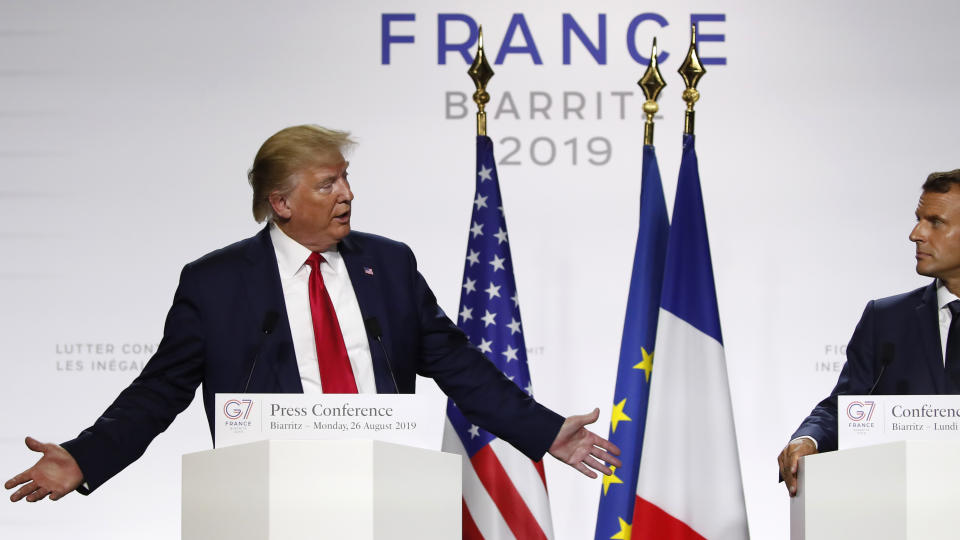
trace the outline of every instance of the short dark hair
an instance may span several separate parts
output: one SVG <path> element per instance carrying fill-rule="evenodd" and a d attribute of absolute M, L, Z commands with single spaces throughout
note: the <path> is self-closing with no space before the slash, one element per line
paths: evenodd
<path fill-rule="evenodd" d="M 960 185 L 960 168 L 955 170 L 944 172 L 932 172 L 927 178 L 922 187 L 924 192 L 928 192 L 945 193 L 949 191 L 953 185 Z"/>

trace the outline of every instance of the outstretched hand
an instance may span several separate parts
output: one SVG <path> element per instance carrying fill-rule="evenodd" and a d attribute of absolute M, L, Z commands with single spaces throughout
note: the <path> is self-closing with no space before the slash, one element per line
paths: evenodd
<path fill-rule="evenodd" d="M 595 470 L 607 475 L 614 473 L 608 465 L 619 467 L 622 463 L 614 456 L 620 454 L 620 449 L 605 439 L 587 430 L 584 426 L 594 423 L 599 418 L 599 409 L 594 409 L 591 413 L 571 416 L 565 420 L 558 434 L 549 449 L 549 453 L 559 460 L 573 467 L 590 478 L 597 478 Z"/>
<path fill-rule="evenodd" d="M 74 458 L 61 446 L 50 443 L 41 443 L 31 437 L 26 437 L 25 442 L 28 449 L 44 454 L 32 467 L 10 479 L 4 485 L 5 489 L 12 489 L 23 484 L 19 489 L 10 496 L 11 501 L 16 502 L 25 497 L 28 502 L 35 502 L 49 496 L 50 500 L 58 500 L 78 487 L 83 480 L 83 474 Z"/>

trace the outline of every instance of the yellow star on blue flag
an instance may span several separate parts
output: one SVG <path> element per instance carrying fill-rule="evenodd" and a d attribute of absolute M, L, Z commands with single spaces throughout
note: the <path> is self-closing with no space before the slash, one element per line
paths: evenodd
<path fill-rule="evenodd" d="M 647 384 L 649 382 L 650 376 L 652 371 L 653 357 L 654 356 L 653 352 L 649 353 L 641 346 L 641 352 L 643 360 L 632 367 L 636 369 L 644 370 Z"/>
<path fill-rule="evenodd" d="M 622 421 L 629 421 L 633 420 L 627 415 L 623 411 L 627 400 L 625 398 L 615 405 L 612 410 L 611 419 L 612 432 L 615 433 L 619 422 Z"/>
<path fill-rule="evenodd" d="M 631 536 L 631 532 L 632 526 L 623 519 L 618 517 L 620 531 L 609 538 L 612 540 L 630 540 Z"/>
<path fill-rule="evenodd" d="M 610 467 L 612 471 L 611 475 L 606 475 L 602 476 L 602 478 L 604 497 L 606 495 L 611 484 L 623 484 L 622 480 L 616 476 L 616 467 Z"/>

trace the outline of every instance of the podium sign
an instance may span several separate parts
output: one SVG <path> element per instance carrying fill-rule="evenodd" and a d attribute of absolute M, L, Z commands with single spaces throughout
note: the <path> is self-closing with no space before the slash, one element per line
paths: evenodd
<path fill-rule="evenodd" d="M 960 440 L 960 395 L 873 395 L 869 396 L 838 396 L 838 449 L 853 448 L 903 440 L 932 440 L 937 441 Z"/>
<path fill-rule="evenodd" d="M 377 440 L 433 450 L 437 443 L 426 428 L 444 413 L 423 396 L 415 394 L 215 394 L 215 444 L 217 448 L 264 440 Z"/>

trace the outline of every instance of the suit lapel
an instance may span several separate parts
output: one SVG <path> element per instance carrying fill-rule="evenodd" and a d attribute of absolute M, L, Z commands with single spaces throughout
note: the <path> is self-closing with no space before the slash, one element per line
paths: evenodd
<path fill-rule="evenodd" d="M 303 390 L 292 344 L 292 338 L 280 280 L 275 251 L 272 244 L 268 225 L 255 237 L 244 253 L 248 263 L 241 271 L 246 290 L 249 295 L 252 313 L 258 318 L 256 322 L 258 329 L 269 312 L 277 313 L 277 322 L 272 335 L 263 339 L 260 353 L 251 383 L 250 391 L 265 391 L 269 389 L 283 393 L 302 393 Z M 270 379 L 276 381 L 272 385 Z"/>
<path fill-rule="evenodd" d="M 380 267 L 369 253 L 364 252 L 362 244 L 354 234 L 350 234 L 339 243 L 339 251 L 344 260 L 365 324 L 372 318 L 376 319 L 381 329 L 383 346 L 376 342 L 371 333 L 367 331 L 368 343 L 372 357 L 376 384 L 378 393 L 392 393 L 396 392 L 384 352 L 389 343 L 386 312 L 382 299 L 380 276 L 385 269 Z"/>
<path fill-rule="evenodd" d="M 946 393 L 946 382 L 943 365 L 943 360 L 939 330 L 936 285 L 935 280 L 924 292 L 920 303 L 916 306 L 915 311 L 921 334 L 923 360 L 930 372 L 931 378 L 938 394 Z"/>

